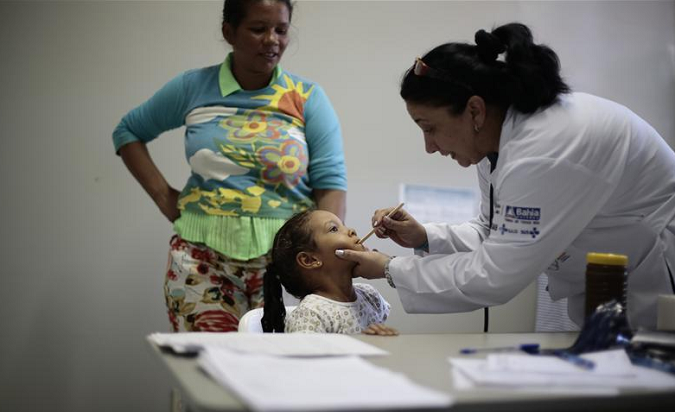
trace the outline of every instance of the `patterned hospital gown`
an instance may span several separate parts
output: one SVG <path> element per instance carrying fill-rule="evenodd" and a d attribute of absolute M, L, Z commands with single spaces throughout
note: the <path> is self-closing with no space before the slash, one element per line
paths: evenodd
<path fill-rule="evenodd" d="M 385 323 L 390 311 L 390 305 L 375 288 L 368 284 L 355 283 L 354 287 L 357 297 L 355 302 L 339 302 L 314 294 L 309 295 L 302 299 L 298 307 L 287 316 L 285 324 L 285 332 L 357 334 L 361 332 L 373 323 Z"/>

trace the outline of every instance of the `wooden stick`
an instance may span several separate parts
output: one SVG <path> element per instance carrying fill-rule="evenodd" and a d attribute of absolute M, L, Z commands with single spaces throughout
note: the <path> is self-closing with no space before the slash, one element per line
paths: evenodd
<path fill-rule="evenodd" d="M 373 227 L 368 233 L 357 242 L 358 244 L 362 244 L 372 235 L 373 235 L 377 227 Z M 404 203 L 400 203 L 400 204 L 390 211 L 386 216 L 387 217 L 391 217 L 399 210 L 400 210 Z"/>

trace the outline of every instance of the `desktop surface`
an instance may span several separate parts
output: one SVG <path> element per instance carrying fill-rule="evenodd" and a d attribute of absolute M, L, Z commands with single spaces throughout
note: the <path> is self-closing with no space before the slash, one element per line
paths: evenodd
<path fill-rule="evenodd" d="M 390 355 L 365 358 L 373 364 L 397 372 L 402 372 L 415 382 L 426 387 L 451 394 L 456 401 L 447 411 L 501 411 L 509 410 L 526 411 L 583 411 L 675 410 L 675 392 L 662 392 L 643 390 L 622 390 L 620 396 L 586 396 L 552 395 L 544 393 L 524 393 L 506 389 L 502 390 L 482 388 L 469 391 L 454 390 L 448 357 L 482 358 L 486 354 L 459 355 L 462 348 L 486 348 L 518 345 L 525 343 L 537 343 L 543 348 L 567 348 L 576 340 L 577 333 L 538 333 L 488 334 L 478 333 L 474 334 L 414 334 L 391 337 L 387 336 L 355 335 L 355 338 L 387 351 Z M 168 368 L 191 411 L 246 411 L 245 405 L 201 370 L 194 357 L 177 356 L 164 351 L 155 345 L 150 345 Z"/>

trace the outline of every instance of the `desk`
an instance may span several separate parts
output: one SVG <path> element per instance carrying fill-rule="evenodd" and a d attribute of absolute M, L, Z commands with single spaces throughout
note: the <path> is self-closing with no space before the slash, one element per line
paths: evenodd
<path fill-rule="evenodd" d="M 576 333 L 540 333 L 536 334 L 432 334 L 402 335 L 394 337 L 359 335 L 355 338 L 391 352 L 389 356 L 365 358 L 375 365 L 404 373 L 414 381 L 427 387 L 452 394 L 456 401 L 450 411 L 585 411 L 621 411 L 638 410 L 642 411 L 675 410 L 675 392 L 659 392 L 642 390 L 624 391 L 617 397 L 580 397 L 535 395 L 484 389 L 472 391 L 454 391 L 447 356 L 459 356 L 459 349 L 466 347 L 494 347 L 515 345 L 521 343 L 538 343 L 544 348 L 561 348 L 570 346 L 576 338 Z M 199 369 L 195 359 L 176 356 L 162 351 L 156 345 L 151 344 L 154 351 L 168 368 L 178 388 L 182 391 L 183 401 L 190 411 L 239 411 L 246 410 L 242 403 L 231 395 L 227 389 L 219 385 Z"/>

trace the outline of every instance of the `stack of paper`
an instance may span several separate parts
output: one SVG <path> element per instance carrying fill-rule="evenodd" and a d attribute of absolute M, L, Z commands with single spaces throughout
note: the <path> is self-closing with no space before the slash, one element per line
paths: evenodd
<path fill-rule="evenodd" d="M 453 402 L 449 395 L 421 387 L 403 376 L 375 366 L 358 357 L 300 358 L 244 354 L 207 346 L 201 353 L 199 360 L 200 365 L 219 382 L 234 392 L 247 406 L 256 411 L 282 411 L 362 409 L 378 408 L 382 409 L 405 408 L 447 407 Z"/>
<path fill-rule="evenodd" d="M 456 389 L 464 390 L 482 387 L 499 388 L 531 392 L 542 391 L 547 393 L 600 394 L 617 394 L 620 388 L 675 389 L 675 376 L 659 371 L 632 365 L 624 350 L 610 350 L 581 356 L 595 363 L 595 368 L 588 370 L 582 369 L 569 362 L 554 356 L 537 356 L 522 354 L 491 354 L 485 359 L 448 358 L 453 368 L 453 379 Z"/>
<path fill-rule="evenodd" d="M 147 339 L 162 347 L 168 347 L 179 353 L 196 352 L 207 346 L 225 348 L 236 352 L 286 356 L 303 356 L 307 357 L 318 356 L 339 356 L 348 355 L 371 356 L 386 355 L 388 352 L 348 336 L 339 334 L 255 334 L 233 333 L 190 332 L 188 333 L 156 333 L 149 335 Z"/>
<path fill-rule="evenodd" d="M 160 346 L 172 348 L 175 352 L 200 352 L 198 363 L 217 381 L 231 390 L 233 395 L 238 396 L 250 409 L 258 411 L 295 411 L 310 410 L 417 408 L 450 406 L 452 400 L 449 395 L 424 388 L 412 382 L 403 375 L 379 368 L 356 356 L 387 355 L 385 351 L 349 336 L 338 334 L 249 334 L 227 333 L 195 333 L 163 334 L 158 333 L 148 336 L 148 340 Z"/>

